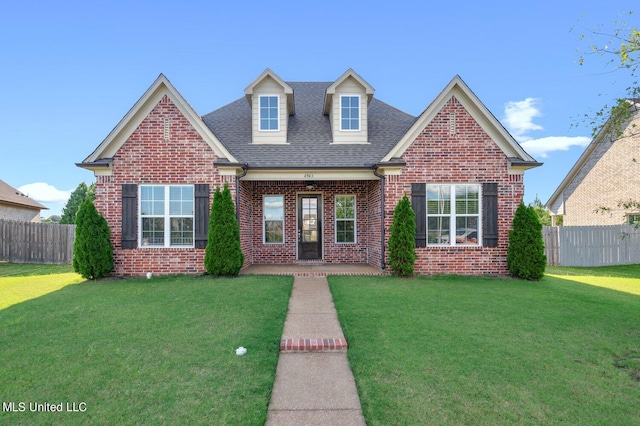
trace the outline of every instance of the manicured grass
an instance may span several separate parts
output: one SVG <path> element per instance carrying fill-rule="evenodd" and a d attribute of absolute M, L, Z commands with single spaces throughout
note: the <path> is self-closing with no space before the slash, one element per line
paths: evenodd
<path fill-rule="evenodd" d="M 626 292 L 633 294 L 640 295 L 640 287 L 639 283 L 640 271 L 640 265 L 618 265 L 595 268 L 571 267 L 547 267 L 547 275 L 568 280 L 571 280 L 586 284 L 607 288 L 614 290 Z"/>
<path fill-rule="evenodd" d="M 577 271 L 554 268 L 554 276 L 566 272 L 572 280 L 547 275 L 541 282 L 475 277 L 445 277 L 405 279 L 390 277 L 363 277 L 333 276 L 329 281 L 341 324 L 349 344 L 348 356 L 356 381 L 365 417 L 369 425 L 461 424 L 490 425 L 502 424 L 537 425 L 569 424 L 640 425 L 640 296 L 576 282 Z M 632 288 L 640 288 L 640 266 L 621 268 L 620 276 L 632 280 Z M 608 280 L 612 270 L 583 269 L 579 272 Z"/>
<path fill-rule="evenodd" d="M 146 279 L 114 279 L 82 283 L 0 310 L 0 401 L 5 402 L 26 403 L 26 412 L 0 412 L 0 424 L 264 424 L 279 353 L 279 344 L 293 279 L 289 277 L 249 276 L 230 279 L 212 279 L 208 277 L 171 276 Z M 85 412 L 29 412 L 29 403 L 74 404 L 86 403 Z M 248 348 L 247 354 L 241 357 L 234 354 L 239 345 Z"/>
<path fill-rule="evenodd" d="M 80 283 L 84 279 L 79 275 L 74 273 L 71 265 L 46 265 L 20 264 L 4 262 L 0 262 L 0 310 L 12 305 L 32 299 L 60 289 L 68 285 Z"/>
<path fill-rule="evenodd" d="M 15 263 L 0 261 L 0 277 L 8 277 L 25 276 L 62 274 L 75 272 L 71 264 L 58 265 L 50 264 L 31 264 Z"/>

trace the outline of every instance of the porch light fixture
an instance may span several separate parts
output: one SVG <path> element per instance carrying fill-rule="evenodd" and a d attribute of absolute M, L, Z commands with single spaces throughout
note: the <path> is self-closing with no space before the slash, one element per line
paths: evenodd
<path fill-rule="evenodd" d="M 313 181 L 305 181 L 305 185 L 307 190 L 313 190 L 316 185 L 317 184 Z"/>

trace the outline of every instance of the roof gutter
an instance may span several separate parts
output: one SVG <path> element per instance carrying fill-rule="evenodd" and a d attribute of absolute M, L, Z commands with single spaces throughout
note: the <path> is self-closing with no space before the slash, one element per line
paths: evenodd
<path fill-rule="evenodd" d="M 248 171 L 248 164 L 241 164 L 242 172 L 240 175 L 236 175 L 235 180 L 236 192 L 235 196 L 236 200 L 235 199 L 236 217 L 236 218 L 239 224 L 240 221 L 239 210 L 240 203 L 239 205 L 239 199 L 240 189 L 239 185 L 240 183 L 240 179 L 246 175 Z"/>
<path fill-rule="evenodd" d="M 384 175 L 380 174 L 378 170 L 381 166 L 381 164 L 374 164 L 372 168 L 373 174 L 380 179 L 381 185 L 380 193 L 381 201 L 381 260 L 381 269 L 384 270 L 386 269 L 385 258 L 385 179 Z"/>
<path fill-rule="evenodd" d="M 252 166 L 250 170 L 299 170 L 303 171 L 308 170 L 370 170 L 371 166 L 364 165 L 362 166 L 302 166 L 304 167 L 296 166 Z"/>
<path fill-rule="evenodd" d="M 514 169 L 527 170 L 533 168 L 539 167 L 543 165 L 543 163 L 537 161 L 533 161 L 523 160 L 519 158 L 510 157 L 508 158 L 509 162 L 509 166 Z"/>

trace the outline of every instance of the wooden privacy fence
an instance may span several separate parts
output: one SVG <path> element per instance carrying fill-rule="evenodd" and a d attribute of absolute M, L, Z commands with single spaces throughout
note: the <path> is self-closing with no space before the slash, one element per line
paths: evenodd
<path fill-rule="evenodd" d="M 73 247 L 75 235 L 75 225 L 63 225 L 0 220 L 0 260 L 21 263 L 70 264 L 73 258 Z"/>
<path fill-rule="evenodd" d="M 640 229 L 627 225 L 613 225 L 609 226 L 577 226 L 543 227 L 543 237 L 548 265 L 557 266 L 598 266 L 624 264 L 635 264 L 640 263 Z"/>

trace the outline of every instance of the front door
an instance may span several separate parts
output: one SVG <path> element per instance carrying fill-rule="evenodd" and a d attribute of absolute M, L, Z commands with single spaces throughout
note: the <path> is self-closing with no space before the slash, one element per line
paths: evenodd
<path fill-rule="evenodd" d="M 299 195 L 298 202 L 298 259 L 322 259 L 322 242 L 321 195 Z"/>

